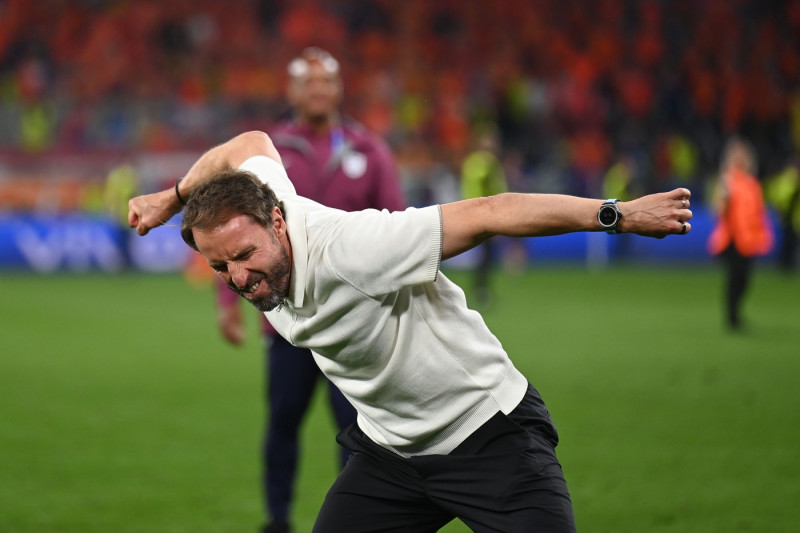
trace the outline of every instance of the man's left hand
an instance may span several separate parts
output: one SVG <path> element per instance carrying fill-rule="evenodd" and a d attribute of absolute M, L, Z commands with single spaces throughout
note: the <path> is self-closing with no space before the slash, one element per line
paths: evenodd
<path fill-rule="evenodd" d="M 618 206 L 622 215 L 618 228 L 621 232 L 632 233 L 650 237 L 661 238 L 671 234 L 685 234 L 692 230 L 689 222 L 693 215 L 690 209 L 690 202 L 691 192 L 684 188 L 678 188 L 668 192 L 648 195 L 628 202 L 619 202 Z"/>

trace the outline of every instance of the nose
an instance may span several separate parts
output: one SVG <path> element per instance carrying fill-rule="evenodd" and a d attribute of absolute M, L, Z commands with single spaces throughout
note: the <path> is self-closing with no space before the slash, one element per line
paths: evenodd
<path fill-rule="evenodd" d="M 245 287 L 247 283 L 248 274 L 246 269 L 235 263 L 228 264 L 228 271 L 232 281 L 237 287 L 241 289 Z"/>

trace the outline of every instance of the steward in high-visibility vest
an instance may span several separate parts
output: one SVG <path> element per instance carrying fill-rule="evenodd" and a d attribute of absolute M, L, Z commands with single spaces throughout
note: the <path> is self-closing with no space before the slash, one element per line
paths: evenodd
<path fill-rule="evenodd" d="M 476 141 L 477 149 L 468 155 L 462 164 L 461 173 L 461 192 L 464 199 L 484 197 L 503 193 L 509 191 L 503 165 L 497 155 L 500 150 L 498 132 L 492 127 L 485 127 L 476 133 Z M 479 258 L 475 267 L 474 290 L 479 305 L 487 305 L 490 298 L 490 272 L 493 261 L 494 250 L 494 243 L 491 239 L 484 242 L 480 247 Z"/>
<path fill-rule="evenodd" d="M 725 308 L 728 327 L 739 331 L 742 327 L 741 310 L 743 298 L 751 282 L 754 256 L 767 254 L 773 247 L 774 239 L 766 208 L 760 183 L 753 175 L 756 167 L 755 151 L 749 143 L 735 137 L 728 142 L 722 158 L 721 181 L 716 200 L 719 217 L 718 222 L 707 242 L 709 251 L 722 259 L 726 274 Z"/>
<path fill-rule="evenodd" d="M 781 239 L 778 256 L 779 265 L 786 271 L 791 271 L 795 268 L 797 261 L 798 234 L 800 234 L 800 168 L 796 159 L 782 171 L 767 182 L 765 187 L 766 199 L 775 209 L 779 217 L 781 228 Z"/>
<path fill-rule="evenodd" d="M 769 221 L 760 183 L 755 177 L 740 169 L 732 167 L 725 171 L 723 180 L 725 203 L 716 226 L 709 237 L 708 248 L 713 255 L 719 255 L 732 244 L 742 256 L 749 257 L 766 254 L 772 249 L 774 242 L 773 232 Z"/>

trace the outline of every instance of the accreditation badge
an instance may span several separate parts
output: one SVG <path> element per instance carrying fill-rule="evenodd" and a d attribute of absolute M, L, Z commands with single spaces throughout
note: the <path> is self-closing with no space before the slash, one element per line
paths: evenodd
<path fill-rule="evenodd" d="M 360 178 L 365 174 L 367 166 L 367 158 L 365 154 L 358 152 L 349 152 L 344 155 L 342 162 L 342 169 L 346 176 L 352 179 L 356 179 Z"/>

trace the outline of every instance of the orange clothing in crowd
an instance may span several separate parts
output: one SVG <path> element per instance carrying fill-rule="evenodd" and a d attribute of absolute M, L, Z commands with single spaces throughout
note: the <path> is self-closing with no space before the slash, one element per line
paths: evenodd
<path fill-rule="evenodd" d="M 739 169 L 731 168 L 726 172 L 724 185 L 727 193 L 726 202 L 717 224 L 709 237 L 708 248 L 712 254 L 719 255 L 733 243 L 737 250 L 742 256 L 749 257 L 766 254 L 772 249 L 774 242 L 773 232 L 767 214 L 760 183 L 755 177 Z"/>

